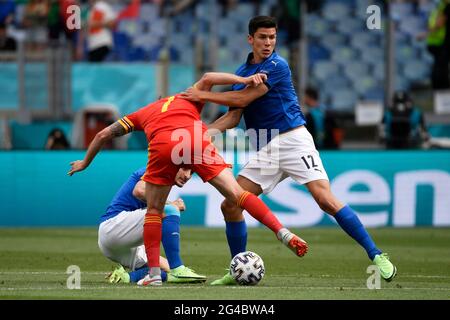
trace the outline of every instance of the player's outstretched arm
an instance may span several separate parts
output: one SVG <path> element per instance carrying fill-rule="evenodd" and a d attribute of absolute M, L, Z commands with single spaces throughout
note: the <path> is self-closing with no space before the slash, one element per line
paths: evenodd
<path fill-rule="evenodd" d="M 70 163 L 71 167 L 70 172 L 69 170 L 68 175 L 72 176 L 76 172 L 81 171 L 88 167 L 91 162 L 97 154 L 101 149 L 105 143 L 113 139 L 113 138 L 121 136 L 127 133 L 125 129 L 119 122 L 115 122 L 106 128 L 96 134 L 89 146 L 84 159 L 75 161 Z"/>
<path fill-rule="evenodd" d="M 236 127 L 239 123 L 244 109 L 240 108 L 230 108 L 227 113 L 226 113 L 218 119 L 216 120 L 212 123 L 208 125 L 208 134 L 211 136 L 229 129 Z"/>
<path fill-rule="evenodd" d="M 180 97 L 194 102 L 199 102 L 203 103 L 207 102 L 211 102 L 231 107 L 244 108 L 253 101 L 267 93 L 269 89 L 264 83 L 262 83 L 256 86 L 247 86 L 245 89 L 236 91 L 218 92 L 213 92 L 200 90 L 196 87 L 192 87 L 188 89 L 184 92 L 180 94 Z"/>
<path fill-rule="evenodd" d="M 242 77 L 234 74 L 218 72 L 209 72 L 204 74 L 200 80 L 193 86 L 200 90 L 209 91 L 215 85 L 221 85 L 242 84 L 255 87 L 263 83 L 267 80 L 267 75 L 262 73 L 258 73 L 247 77 Z"/>

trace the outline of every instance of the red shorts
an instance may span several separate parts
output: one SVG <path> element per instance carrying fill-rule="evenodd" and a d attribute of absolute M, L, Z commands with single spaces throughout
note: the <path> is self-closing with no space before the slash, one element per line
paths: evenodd
<path fill-rule="evenodd" d="M 204 182 L 207 182 L 216 176 L 226 168 L 232 167 L 225 162 L 223 158 L 219 155 L 217 150 L 210 140 L 203 139 L 201 134 L 194 136 L 192 128 L 174 130 L 157 133 L 151 140 L 149 144 L 149 148 L 148 161 L 146 171 L 142 179 L 147 182 L 158 185 L 174 185 L 176 175 L 180 167 L 186 167 L 190 168 L 200 176 Z"/>

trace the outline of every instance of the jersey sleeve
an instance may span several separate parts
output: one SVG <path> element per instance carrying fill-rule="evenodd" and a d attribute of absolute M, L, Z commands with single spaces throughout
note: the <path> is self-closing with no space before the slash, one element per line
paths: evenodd
<path fill-rule="evenodd" d="M 267 75 L 267 79 L 266 84 L 267 85 L 269 90 L 276 85 L 281 81 L 287 77 L 290 77 L 290 71 L 288 65 L 284 63 L 281 61 L 276 61 L 272 60 L 264 67 L 264 71 Z"/>
<path fill-rule="evenodd" d="M 135 175 L 139 177 L 139 179 L 145 174 L 146 168 L 147 167 L 142 167 L 140 168 L 134 172 Z"/>
<path fill-rule="evenodd" d="M 121 118 L 118 121 L 126 131 L 127 134 L 131 132 L 136 130 L 138 131 L 142 131 L 141 120 L 140 122 L 142 109 L 141 109 L 137 111 Z"/>

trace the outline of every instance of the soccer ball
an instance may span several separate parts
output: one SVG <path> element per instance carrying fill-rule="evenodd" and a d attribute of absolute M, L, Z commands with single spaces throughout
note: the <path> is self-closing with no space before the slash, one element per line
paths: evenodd
<path fill-rule="evenodd" d="M 263 277 L 265 273 L 264 263 L 262 259 L 259 255 L 255 253 L 250 251 L 246 251 L 238 254 L 233 257 L 230 264 L 230 273 L 233 278 L 241 285 L 256 285 Z"/>

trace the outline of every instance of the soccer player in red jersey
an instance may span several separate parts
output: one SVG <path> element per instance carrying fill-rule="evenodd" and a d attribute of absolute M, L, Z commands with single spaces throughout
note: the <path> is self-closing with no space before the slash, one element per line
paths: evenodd
<path fill-rule="evenodd" d="M 210 140 L 207 130 L 207 126 L 201 121 L 200 114 L 203 104 L 194 103 L 184 99 L 177 95 L 161 99 L 142 108 L 133 113 L 123 117 L 97 134 L 89 146 L 84 159 L 71 162 L 71 169 L 67 174 L 72 175 L 87 168 L 104 144 L 112 139 L 129 133 L 135 130 L 144 131 L 149 143 L 149 152 L 146 172 L 142 178 L 146 183 L 147 214 L 145 215 L 143 237 L 148 261 L 149 274 L 137 284 L 146 285 L 162 285 L 159 263 L 161 235 L 161 219 L 165 203 L 172 187 L 175 183 L 181 187 L 192 172 L 196 172 L 204 182 L 210 182 L 228 201 L 232 201 L 242 208 L 248 211 L 254 218 L 268 227 L 277 235 L 278 239 L 291 239 L 283 242 L 299 256 L 303 256 L 307 250 L 307 244 L 300 238 L 284 228 L 267 206 L 255 195 L 246 191 L 238 184 L 231 171 Z M 207 73 L 193 86 L 201 90 L 209 90 L 215 85 L 223 85 L 239 83 L 250 86 L 256 86 L 266 81 L 266 75 L 260 74 L 244 77 L 223 73 Z M 177 175 L 180 170 L 181 174 Z"/>

